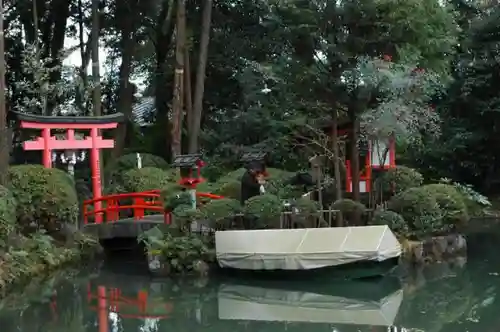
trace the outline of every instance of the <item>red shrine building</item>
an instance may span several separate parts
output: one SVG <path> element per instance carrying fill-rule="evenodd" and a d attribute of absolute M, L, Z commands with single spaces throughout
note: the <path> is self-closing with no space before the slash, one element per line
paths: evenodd
<path fill-rule="evenodd" d="M 392 168 L 396 167 L 396 146 L 394 137 L 390 137 L 386 139 L 367 138 L 358 142 L 360 172 L 359 181 L 359 189 L 360 193 L 372 192 L 372 183 L 374 176 L 374 172 L 386 171 Z M 346 143 L 344 151 L 346 156 L 345 160 L 346 178 L 345 188 L 346 192 L 352 192 L 353 187 L 352 172 L 352 167 L 350 157 L 350 144 L 349 135 L 352 129 L 352 125 L 348 123 L 338 127 L 338 136 L 342 141 Z M 331 136 L 332 132 L 331 125 L 327 126 L 322 126 L 323 130 Z"/>

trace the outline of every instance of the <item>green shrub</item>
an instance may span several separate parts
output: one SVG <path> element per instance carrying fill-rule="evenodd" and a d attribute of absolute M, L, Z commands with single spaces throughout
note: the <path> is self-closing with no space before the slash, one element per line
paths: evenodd
<path fill-rule="evenodd" d="M 17 203 L 11 191 L 4 187 L 0 185 L 0 241 L 2 241 L 15 229 L 16 223 L 16 207 Z"/>
<path fill-rule="evenodd" d="M 445 224 L 443 220 L 440 207 L 434 195 L 430 195 L 427 189 L 421 187 L 409 189 L 392 197 L 388 203 L 388 210 L 393 211 L 401 215 L 407 223 L 412 237 L 420 238 L 438 233 L 449 231 L 449 225 Z"/>
<path fill-rule="evenodd" d="M 487 208 L 491 207 L 492 205 L 489 199 L 485 196 L 475 190 L 471 185 L 453 182 L 449 179 L 444 178 L 440 180 L 440 183 L 443 183 L 451 185 L 461 194 L 465 204 L 467 208 L 467 213 L 471 216 L 482 216 L 486 214 Z"/>
<path fill-rule="evenodd" d="M 140 235 L 139 240 L 145 244 L 148 251 L 160 251 L 163 258 L 173 273 L 181 273 L 181 274 L 193 272 L 196 263 L 201 260 L 208 262 L 214 261 L 212 252 L 204 241 L 200 237 L 191 234 L 179 236 L 175 236 L 168 232 L 162 232 L 159 228 L 155 227 L 147 231 Z"/>
<path fill-rule="evenodd" d="M 158 156 L 146 153 L 140 153 L 141 159 L 142 168 L 151 167 L 163 169 L 168 169 L 170 166 L 164 159 Z M 137 168 L 137 153 L 131 153 L 119 157 L 115 165 L 115 170 L 120 171 L 125 171 L 130 169 Z"/>
<path fill-rule="evenodd" d="M 374 214 L 372 219 L 370 223 L 374 225 L 386 225 L 395 233 L 407 237 L 410 231 L 408 225 L 402 216 L 396 212 L 384 210 L 377 210 Z"/>
<path fill-rule="evenodd" d="M 357 202 L 353 200 L 349 199 L 342 199 L 335 201 L 332 206 L 332 209 L 341 211 L 342 215 L 349 221 L 355 220 L 354 219 L 356 215 L 362 215 L 366 212 L 366 208 L 365 205 L 360 202 Z"/>
<path fill-rule="evenodd" d="M 303 192 L 303 185 L 291 185 L 290 182 L 295 175 L 295 173 L 293 173 L 277 169 L 270 169 L 269 173 L 268 182 L 265 187 L 267 193 L 273 194 L 283 199 L 291 199 L 300 197 Z"/>
<path fill-rule="evenodd" d="M 320 209 L 319 202 L 306 198 L 300 197 L 302 198 L 297 199 L 295 202 L 294 206 L 299 210 L 302 215 L 310 216 L 314 216 L 316 217 L 320 215 L 321 214 Z"/>
<path fill-rule="evenodd" d="M 319 225 L 326 226 L 326 222 L 324 222 L 320 209 L 319 202 L 306 198 L 302 197 L 296 200 L 295 199 L 293 206 L 298 210 L 298 214 L 292 214 L 292 220 L 295 225 L 306 228 L 312 228 L 317 226 L 319 221 Z"/>
<path fill-rule="evenodd" d="M 191 206 L 191 196 L 189 192 L 187 191 L 169 191 L 169 194 L 165 193 L 165 194 L 162 199 L 163 199 L 164 208 L 169 211 L 174 211 L 178 206 L 185 205 Z"/>
<path fill-rule="evenodd" d="M 214 188 L 213 193 L 228 198 L 234 199 L 240 201 L 241 199 L 241 181 L 239 180 L 227 179 L 227 181 L 223 182 L 218 182 L 214 184 Z"/>
<path fill-rule="evenodd" d="M 274 168 L 268 168 L 267 171 L 268 172 L 267 183 L 265 186 L 267 193 L 279 196 L 281 198 L 288 198 L 297 197 L 296 192 L 292 190 L 295 189 L 293 186 L 287 187 L 285 183 L 289 179 L 294 175 L 294 173 Z M 241 200 L 241 179 L 246 171 L 246 168 L 240 168 L 220 178 L 213 186 L 213 193 L 232 199 Z"/>
<path fill-rule="evenodd" d="M 422 174 L 415 169 L 404 166 L 399 166 L 389 169 L 388 171 L 384 172 L 381 176 L 377 181 L 376 188 L 380 188 L 383 193 L 399 193 L 408 190 L 408 189 L 421 186 L 424 180 Z"/>
<path fill-rule="evenodd" d="M 274 181 L 272 180 L 281 181 L 286 181 L 291 179 L 295 174 L 295 173 L 280 169 L 274 168 L 267 168 L 268 177 L 269 181 Z"/>
<path fill-rule="evenodd" d="M 213 193 L 214 189 L 214 183 L 208 182 L 203 182 L 199 184 L 196 189 L 197 189 L 198 192 L 209 193 Z"/>
<path fill-rule="evenodd" d="M 22 165 L 11 167 L 9 171 L 10 181 L 10 189 L 17 203 L 16 215 L 19 226 L 23 229 L 28 228 L 32 223 L 39 227 L 50 231 L 60 229 L 61 223 L 76 223 L 78 214 L 78 201 L 76 191 L 73 182 L 65 172 L 57 169 L 49 169 L 45 168 L 41 165 Z"/>
<path fill-rule="evenodd" d="M 159 168 L 149 167 L 138 169 L 133 169 L 126 171 L 123 175 L 123 188 L 128 192 L 140 192 L 154 190 L 159 190 L 165 187 L 174 182 L 174 179 L 171 172 Z"/>
<path fill-rule="evenodd" d="M 174 208 L 172 212 L 174 224 L 181 232 L 181 234 L 188 234 L 191 229 L 191 224 L 195 221 L 202 219 L 203 215 L 199 209 L 194 209 L 191 204 L 179 204 Z"/>
<path fill-rule="evenodd" d="M 436 200 L 441 210 L 441 214 L 444 222 L 450 225 L 457 226 L 464 225 L 468 222 L 469 218 L 463 195 L 452 185 L 446 184 L 431 184 L 421 187 L 425 190 L 427 190 L 428 194 L 433 196 Z"/>
<path fill-rule="evenodd" d="M 212 200 L 203 205 L 200 209 L 205 218 L 209 220 L 213 228 L 224 229 L 229 227 L 227 221 L 231 221 L 234 216 L 242 213 L 242 207 L 239 201 L 234 199 L 228 198 Z"/>
<path fill-rule="evenodd" d="M 111 168 L 106 168 L 104 178 L 106 182 L 106 189 L 105 187 L 107 193 L 113 193 L 118 192 L 115 187 L 123 186 L 123 175 L 128 171 L 132 169 L 137 169 L 137 153 L 131 153 L 122 156 L 117 159 L 115 163 L 111 163 Z M 141 160 L 142 168 L 149 168 L 151 167 L 166 170 L 169 168 L 169 164 L 161 157 L 146 153 L 142 154 L 141 152 Z"/>
<path fill-rule="evenodd" d="M 246 169 L 244 168 L 240 168 L 227 174 L 219 178 L 216 182 L 217 183 L 223 183 L 228 182 L 232 180 L 240 181 L 243 175 L 246 171 Z"/>
<path fill-rule="evenodd" d="M 282 210 L 282 203 L 280 199 L 276 196 L 271 194 L 266 194 L 253 197 L 249 199 L 245 202 L 244 210 L 245 217 L 255 218 L 258 228 L 275 228 L 279 225 L 279 221 Z"/>

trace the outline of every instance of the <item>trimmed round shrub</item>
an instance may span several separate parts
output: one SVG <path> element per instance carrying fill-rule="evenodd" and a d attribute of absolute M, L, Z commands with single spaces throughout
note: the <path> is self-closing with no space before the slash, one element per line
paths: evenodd
<path fill-rule="evenodd" d="M 280 199 L 276 196 L 271 194 L 265 194 L 252 197 L 245 202 L 244 210 L 245 217 L 249 217 L 255 219 L 257 228 L 276 228 L 279 224 L 279 220 L 282 210 L 282 203 Z"/>
<path fill-rule="evenodd" d="M 421 186 L 424 180 L 423 175 L 416 170 L 405 166 L 399 166 L 389 169 L 388 171 L 384 172 L 381 176 L 377 181 L 377 188 L 381 188 L 383 193 L 399 193 L 408 190 L 408 189 Z"/>
<path fill-rule="evenodd" d="M 185 191 L 170 191 L 168 195 L 166 192 L 164 196 L 162 195 L 163 202 L 165 210 L 169 211 L 173 211 L 174 210 L 179 206 L 184 205 L 191 206 L 191 196 L 189 192 Z"/>
<path fill-rule="evenodd" d="M 12 193 L 6 187 L 0 186 L 0 242 L 7 236 L 15 229 L 16 223 L 16 207 L 17 203 Z"/>
<path fill-rule="evenodd" d="M 401 215 L 393 211 L 381 210 L 377 210 L 374 214 L 372 219 L 370 223 L 373 225 L 386 225 L 395 233 L 406 237 L 409 233 L 409 229 L 408 225 L 404 219 Z"/>
<path fill-rule="evenodd" d="M 306 198 L 301 197 L 293 202 L 293 207 L 298 210 L 298 214 L 292 214 L 292 220 L 295 225 L 295 227 L 300 226 L 298 227 L 311 228 L 316 227 L 319 219 L 319 225 L 323 226 L 327 224 L 321 217 L 319 202 Z"/>
<path fill-rule="evenodd" d="M 128 171 L 133 169 L 137 169 L 137 153 L 131 153 L 122 156 L 117 159 L 116 162 L 111 164 L 112 168 L 107 168 L 104 174 L 105 174 L 104 178 L 106 182 L 106 192 L 111 193 L 119 192 L 115 188 L 123 187 L 123 175 Z M 161 157 L 150 154 L 144 153 L 140 153 L 141 159 L 142 168 L 149 168 L 151 167 L 166 170 L 169 168 L 169 164 Z"/>
<path fill-rule="evenodd" d="M 223 183 L 228 182 L 232 180 L 240 181 L 243 175 L 246 171 L 246 169 L 244 168 L 240 168 L 227 174 L 219 178 L 216 182 L 217 183 Z"/>
<path fill-rule="evenodd" d="M 332 206 L 332 209 L 341 211 L 342 215 L 351 221 L 354 219 L 355 215 L 362 215 L 366 212 L 366 208 L 365 205 L 360 202 L 357 202 L 353 200 L 349 199 L 342 199 L 335 201 Z"/>
<path fill-rule="evenodd" d="M 469 218 L 467 208 L 462 194 L 453 185 L 445 184 L 431 184 L 421 187 L 436 199 L 438 205 L 441 210 L 441 214 L 444 222 L 450 225 L 457 226 L 462 226 L 468 223 Z"/>
<path fill-rule="evenodd" d="M 77 194 L 72 180 L 68 174 L 63 171 L 56 169 L 49 169 L 45 168 L 41 165 L 20 165 L 9 168 L 10 184 L 10 189 L 17 203 L 16 213 L 18 225 L 24 230 L 29 228 L 33 225 L 39 228 L 43 228 L 49 231 L 60 229 L 62 223 L 76 223 L 78 214 L 78 203 Z"/>
<path fill-rule="evenodd" d="M 138 169 L 133 169 L 129 170 L 123 174 L 123 188 L 128 192 L 140 192 L 154 190 L 159 190 L 165 187 L 170 183 L 175 182 L 171 172 L 159 168 L 149 167 Z"/>
<path fill-rule="evenodd" d="M 393 196 L 388 203 L 388 210 L 393 211 L 401 215 L 407 223 L 412 237 L 420 238 L 443 232 L 448 231 L 449 227 L 443 221 L 440 207 L 435 197 L 429 194 L 428 190 L 422 187 L 412 188 Z"/>
<path fill-rule="evenodd" d="M 310 216 L 314 216 L 316 217 L 320 215 L 320 209 L 319 202 L 306 198 L 301 197 L 294 202 L 295 209 L 296 207 L 302 215 Z"/>
<path fill-rule="evenodd" d="M 442 183 L 451 185 L 461 194 L 469 216 L 484 216 L 487 212 L 487 208 L 491 207 L 491 203 L 488 198 L 475 190 L 471 185 L 462 183 L 452 182 L 448 179 L 441 179 Z"/>
<path fill-rule="evenodd" d="M 190 204 L 179 204 L 172 210 L 173 220 L 176 226 L 180 228 L 184 232 L 189 232 L 192 222 L 204 217 L 199 209 L 193 209 Z"/>
<path fill-rule="evenodd" d="M 151 167 L 163 169 L 167 169 L 171 166 L 164 159 L 158 156 L 152 154 L 144 153 L 140 153 L 141 159 L 142 168 Z M 131 153 L 119 157 L 115 165 L 115 171 L 125 171 L 130 169 L 137 168 L 137 153 Z"/>
<path fill-rule="evenodd" d="M 214 184 L 214 188 L 213 193 L 219 195 L 226 197 L 224 198 L 229 198 L 234 199 L 240 201 L 241 199 L 241 181 L 228 179 L 226 182 L 218 182 Z"/>
<path fill-rule="evenodd" d="M 205 218 L 209 220 L 214 228 L 221 229 L 228 228 L 230 223 L 226 221 L 232 221 L 234 217 L 242 212 L 242 207 L 239 201 L 234 199 L 228 198 L 223 199 L 211 200 L 204 205 L 200 209 L 203 214 Z"/>

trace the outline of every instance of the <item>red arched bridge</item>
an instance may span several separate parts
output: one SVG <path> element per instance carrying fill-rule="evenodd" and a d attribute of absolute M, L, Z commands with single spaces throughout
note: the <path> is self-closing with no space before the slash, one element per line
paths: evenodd
<path fill-rule="evenodd" d="M 160 224 L 170 224 L 171 220 L 171 213 L 165 210 L 161 199 L 159 190 L 154 190 L 145 192 L 133 193 L 115 194 L 84 201 L 83 206 L 83 218 L 85 231 L 96 236 L 101 240 L 116 238 L 131 238 L 136 237 L 141 233 Z M 196 194 L 200 205 L 207 200 L 224 198 L 221 196 L 209 193 L 197 192 Z"/>

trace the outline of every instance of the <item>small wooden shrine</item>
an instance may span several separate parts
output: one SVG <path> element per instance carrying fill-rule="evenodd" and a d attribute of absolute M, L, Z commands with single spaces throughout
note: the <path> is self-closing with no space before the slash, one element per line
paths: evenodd
<path fill-rule="evenodd" d="M 395 138 L 391 137 L 384 140 L 372 138 L 359 139 L 358 144 L 360 170 L 359 185 L 361 193 L 371 192 L 372 188 L 372 183 L 374 172 L 386 171 L 396 166 L 396 153 Z M 339 124 L 337 130 L 337 135 L 345 143 L 343 156 L 345 155 L 346 182 L 345 186 L 347 192 L 352 192 L 352 187 L 353 183 L 352 176 L 352 169 L 350 157 L 350 135 L 352 128 L 352 124 L 346 121 Z M 333 131 L 331 122 L 320 126 L 323 130 L 331 136 Z"/>

